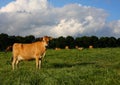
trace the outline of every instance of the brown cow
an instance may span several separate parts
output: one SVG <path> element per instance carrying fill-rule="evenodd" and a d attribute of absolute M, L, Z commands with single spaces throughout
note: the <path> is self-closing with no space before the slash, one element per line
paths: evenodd
<path fill-rule="evenodd" d="M 90 44 L 89 49 L 93 49 L 93 46 L 91 45 Z"/>
<path fill-rule="evenodd" d="M 65 49 L 69 49 L 69 46 L 65 46 Z"/>
<path fill-rule="evenodd" d="M 78 50 L 83 50 L 84 48 L 83 47 L 79 47 Z"/>
<path fill-rule="evenodd" d="M 14 71 L 14 64 L 15 66 L 15 63 L 17 68 L 17 63 L 18 65 L 19 61 L 24 60 L 30 60 L 35 59 L 36 61 L 36 68 L 40 68 L 39 69 L 41 68 L 41 63 L 43 58 L 44 58 L 46 51 L 46 47 L 48 44 L 49 40 L 53 39 L 52 38 L 47 36 L 44 36 L 42 40 L 43 41 L 39 41 L 27 44 L 18 43 L 14 43 L 13 46 L 13 55 L 12 68 Z"/>
<path fill-rule="evenodd" d="M 83 47 L 80 47 L 76 46 L 74 47 L 78 50 L 83 50 Z"/>
<path fill-rule="evenodd" d="M 61 50 L 61 48 L 57 48 L 56 46 L 55 50 Z"/>

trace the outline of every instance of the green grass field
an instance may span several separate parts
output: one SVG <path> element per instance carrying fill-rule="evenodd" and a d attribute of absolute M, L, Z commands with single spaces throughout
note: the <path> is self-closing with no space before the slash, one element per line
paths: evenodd
<path fill-rule="evenodd" d="M 0 52 L 0 85 L 120 85 L 120 48 L 98 48 L 96 49 L 85 49 L 81 51 L 75 49 L 65 50 L 57 50 L 59 51 L 51 50 L 47 50 L 46 56 L 45 57 L 43 61 L 41 70 L 36 69 L 35 66 L 35 61 L 24 61 L 20 62 L 19 67 L 19 68 L 13 71 L 11 67 L 11 59 L 12 53 L 10 52 L 6 53 L 2 52 Z"/>

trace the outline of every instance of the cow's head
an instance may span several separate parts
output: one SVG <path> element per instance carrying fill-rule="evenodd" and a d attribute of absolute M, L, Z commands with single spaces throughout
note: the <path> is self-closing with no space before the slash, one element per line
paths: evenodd
<path fill-rule="evenodd" d="M 54 39 L 53 38 L 49 36 L 45 36 L 41 39 L 44 41 L 46 45 L 47 47 L 48 45 L 50 40 Z"/>

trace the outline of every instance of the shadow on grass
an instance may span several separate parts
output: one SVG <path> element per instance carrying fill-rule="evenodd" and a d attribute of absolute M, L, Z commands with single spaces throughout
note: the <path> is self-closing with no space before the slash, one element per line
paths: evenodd
<path fill-rule="evenodd" d="M 67 68 L 75 66 L 83 66 L 97 64 L 94 62 L 84 62 L 80 63 L 76 63 L 72 64 L 62 63 L 53 63 L 52 66 L 54 68 L 63 68 L 67 67 Z"/>

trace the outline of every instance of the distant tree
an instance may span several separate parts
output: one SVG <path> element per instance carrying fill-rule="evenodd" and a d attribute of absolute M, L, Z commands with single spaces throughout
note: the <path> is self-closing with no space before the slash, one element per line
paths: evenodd
<path fill-rule="evenodd" d="M 10 46 L 12 46 L 16 41 L 17 43 L 16 37 L 14 36 L 8 36 L 8 42 L 7 47 Z"/>
<path fill-rule="evenodd" d="M 4 51 L 5 48 L 6 50 L 8 43 L 9 45 L 8 40 L 9 42 L 8 36 L 9 35 L 3 33 L 1 34 L 0 35 L 0 50 Z"/>
<path fill-rule="evenodd" d="M 101 37 L 99 40 L 99 44 L 98 42 L 99 47 L 105 47 L 107 45 L 105 43 L 106 41 L 104 37 Z"/>
<path fill-rule="evenodd" d="M 118 38 L 117 41 L 117 46 L 120 47 L 120 38 Z"/>
<path fill-rule="evenodd" d="M 98 39 L 99 41 L 98 37 L 94 36 L 91 36 L 89 40 L 90 40 L 89 43 L 89 45 L 92 45 L 94 47 L 99 47 L 98 44 Z"/>
<path fill-rule="evenodd" d="M 112 37 L 110 37 L 108 43 L 108 47 L 116 47 L 117 46 L 117 42 L 116 38 Z"/>
<path fill-rule="evenodd" d="M 16 36 L 16 43 L 24 43 L 24 37 L 20 36 Z"/>
<path fill-rule="evenodd" d="M 81 38 L 80 37 L 76 37 L 75 40 L 75 46 L 82 47 L 83 46 L 81 42 Z"/>
<path fill-rule="evenodd" d="M 109 47 L 108 40 L 109 42 L 109 37 L 101 37 L 99 40 L 99 47 L 105 48 L 103 47 Z"/>
<path fill-rule="evenodd" d="M 27 36 L 25 37 L 23 42 L 26 43 L 30 43 L 34 41 L 35 41 L 35 37 L 32 35 Z"/>
<path fill-rule="evenodd" d="M 87 48 L 91 45 L 94 47 L 98 48 L 99 47 L 103 48 L 106 47 L 120 47 L 120 38 L 116 39 L 115 37 L 103 37 L 97 38 L 99 37 L 93 36 L 89 37 L 89 36 L 76 37 L 75 40 L 72 36 L 68 36 L 66 37 L 61 36 L 57 38 L 54 38 L 51 42 L 50 40 L 49 47 L 50 48 L 57 48 L 55 47 L 61 48 L 65 48 L 65 46 L 68 46 L 70 48 L 75 48 L 75 46 L 83 47 Z M 0 50 L 3 51 L 9 46 L 11 46 L 15 43 L 29 43 L 34 42 L 40 40 L 40 38 L 36 38 L 32 35 L 24 36 L 26 37 L 18 36 L 10 36 L 4 33 L 1 33 L 0 36 Z"/>
<path fill-rule="evenodd" d="M 90 37 L 86 36 L 85 36 L 81 37 L 81 39 L 80 43 L 81 43 L 83 47 L 88 48 L 89 46 L 90 45 L 91 45 Z"/>
<path fill-rule="evenodd" d="M 67 36 L 66 39 L 66 46 L 69 46 L 69 48 L 75 48 L 75 42 L 73 37 L 71 36 Z"/>
<path fill-rule="evenodd" d="M 112 37 L 101 37 L 99 40 L 99 47 L 116 47 L 117 46 L 117 42 L 116 38 Z"/>
<path fill-rule="evenodd" d="M 54 49 L 56 46 L 57 39 L 56 38 L 52 39 L 49 43 L 49 47 L 47 48 L 51 48 Z"/>
<path fill-rule="evenodd" d="M 64 48 L 65 44 L 65 38 L 63 36 L 59 36 L 61 37 L 55 38 L 54 39 L 50 41 L 49 46 L 49 48 L 57 48 L 55 47 L 60 48 Z"/>
<path fill-rule="evenodd" d="M 77 37 L 75 40 L 75 46 L 83 47 L 87 47 L 84 45 L 84 38 L 82 37 Z"/>
<path fill-rule="evenodd" d="M 61 37 L 57 38 L 56 45 L 56 47 L 63 48 L 64 48 L 66 43 L 65 44 L 65 39 L 62 35 Z"/>

